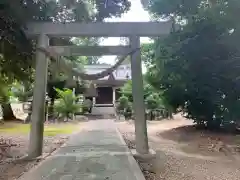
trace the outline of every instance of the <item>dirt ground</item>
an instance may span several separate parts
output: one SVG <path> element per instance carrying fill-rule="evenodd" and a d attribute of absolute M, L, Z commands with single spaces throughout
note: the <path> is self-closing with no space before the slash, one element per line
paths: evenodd
<path fill-rule="evenodd" d="M 24 156 L 27 152 L 29 139 L 28 134 L 14 133 L 7 133 L 0 130 L 0 139 L 8 140 L 15 145 L 11 147 L 3 157 L 0 157 L 0 180 L 12 180 L 16 179 L 22 175 L 22 174 L 30 169 L 36 165 L 42 160 L 48 156 L 52 153 L 62 145 L 64 144 L 69 137 L 69 134 L 60 134 L 48 136 L 44 136 L 44 143 L 43 154 L 42 158 L 37 160 L 31 161 L 16 161 L 16 159 Z"/>
<path fill-rule="evenodd" d="M 240 180 L 240 136 L 234 135 L 227 135 L 200 130 L 196 130 L 191 121 L 184 118 L 180 115 L 176 115 L 173 120 L 152 121 L 148 122 L 148 129 L 149 145 L 156 153 L 156 157 L 152 159 L 137 159 L 145 175 L 147 180 L 223 180 Z M 120 131 L 123 135 L 127 143 L 130 148 L 135 148 L 134 135 L 134 125 L 132 121 L 127 121 L 123 122 L 117 122 Z"/>

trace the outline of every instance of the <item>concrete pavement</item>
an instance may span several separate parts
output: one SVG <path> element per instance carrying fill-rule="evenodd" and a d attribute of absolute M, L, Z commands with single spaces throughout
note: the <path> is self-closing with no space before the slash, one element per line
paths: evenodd
<path fill-rule="evenodd" d="M 67 143 L 67 144 L 35 168 L 19 179 L 21 180 L 145 180 L 139 167 L 127 147 L 119 132 L 117 131 L 116 126 L 113 120 L 94 120 L 85 123 L 82 131 L 73 136 Z"/>

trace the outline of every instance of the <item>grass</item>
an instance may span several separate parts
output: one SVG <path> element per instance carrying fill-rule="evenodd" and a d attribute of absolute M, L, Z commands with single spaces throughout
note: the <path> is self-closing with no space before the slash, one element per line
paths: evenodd
<path fill-rule="evenodd" d="M 54 136 L 64 134 L 70 134 L 77 130 L 78 126 L 76 124 L 72 124 L 68 123 L 70 124 L 49 124 L 45 125 L 44 130 L 44 136 Z M 0 133 L 15 134 L 20 134 L 25 135 L 30 133 L 30 126 L 29 124 L 13 123 L 5 123 L 1 125 L 0 126 Z"/>

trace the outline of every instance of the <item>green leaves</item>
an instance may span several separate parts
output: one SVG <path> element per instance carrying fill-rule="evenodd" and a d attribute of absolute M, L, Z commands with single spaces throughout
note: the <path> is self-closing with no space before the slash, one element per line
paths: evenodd
<path fill-rule="evenodd" d="M 17 83 L 13 84 L 11 91 L 13 96 L 17 98 L 19 98 L 17 99 L 21 102 L 26 102 L 30 99 L 29 98 L 33 96 L 33 88 L 31 83 L 27 82 L 26 82 L 23 84 Z"/>
<path fill-rule="evenodd" d="M 163 102 L 162 101 L 159 95 L 160 94 L 154 93 L 150 94 L 150 95 L 146 97 L 145 101 L 146 107 L 148 110 L 155 110 L 160 108 L 164 108 Z"/>
<path fill-rule="evenodd" d="M 80 46 L 95 46 L 99 45 L 100 41 L 101 43 L 101 38 L 95 37 L 86 37 L 84 38 L 74 38 L 71 40 L 75 45 Z M 81 56 L 77 58 L 77 61 L 81 63 L 83 65 L 91 65 L 100 63 L 98 61 L 99 57 L 93 56 L 88 57 L 84 56 Z"/>
<path fill-rule="evenodd" d="M 198 12 L 200 3 L 201 3 L 205 2 L 201 0 L 193 0 L 189 1 L 179 0 L 150 0 L 149 10 L 156 15 L 157 15 L 162 18 L 167 18 L 173 16 L 177 17 L 178 16 L 185 17 L 189 15 L 190 14 L 195 14 Z"/>
<path fill-rule="evenodd" d="M 120 17 L 120 15 L 129 10 L 131 5 L 130 1 L 128 0 L 108 0 L 108 4 L 106 6 L 106 0 L 92 0 L 92 2 L 95 6 L 97 10 L 96 13 L 95 17 L 97 21 L 101 21 L 105 18 L 109 18 L 113 16 Z"/>
<path fill-rule="evenodd" d="M 72 0 L 71 1 L 67 0 L 52 1 L 42 0 L 37 1 L 33 0 L 16 0 L 12 1 L 6 0 L 1 0 L 0 5 L 0 54 L 0 74 L 14 79 L 25 80 L 33 73 L 34 63 L 34 50 L 35 46 L 34 42 L 27 37 L 24 32 L 26 25 L 29 21 L 50 21 L 66 23 L 67 22 L 80 22 L 101 21 L 106 18 L 113 16 L 119 16 L 129 9 L 130 4 L 128 0 L 118 0 L 117 3 L 110 7 L 104 7 L 104 0 L 88 0 L 84 1 Z M 92 59 L 93 62 L 96 62 L 96 59 Z M 64 41 L 70 41 L 68 39 Z"/>
<path fill-rule="evenodd" d="M 62 118 L 67 118 L 67 119 L 71 118 L 71 115 L 79 111 L 80 107 L 80 105 L 76 104 L 77 97 L 73 94 L 72 90 L 68 89 L 61 90 L 56 88 L 55 90 L 57 91 L 59 98 L 58 97 L 58 102 L 55 103 L 54 107 L 54 111 Z"/>
<path fill-rule="evenodd" d="M 132 102 L 129 101 L 128 97 L 127 97 L 123 95 L 118 99 L 118 102 L 116 106 L 117 111 L 120 115 L 124 115 L 125 119 L 131 119 L 132 117 L 133 112 L 132 107 Z"/>
<path fill-rule="evenodd" d="M 186 113 L 188 117 L 193 119 L 200 123 L 205 123 L 212 126 L 212 122 L 217 129 L 222 124 L 228 122 L 237 121 L 240 117 L 236 107 L 239 107 L 240 97 L 240 89 L 238 76 L 240 78 L 239 63 L 240 43 L 236 39 L 240 38 L 239 23 L 235 16 L 240 13 L 235 10 L 240 7 L 239 1 L 220 1 L 200 1 L 196 0 L 192 1 L 153 0 L 149 10 L 161 17 L 173 17 L 176 19 L 181 19 L 186 21 L 180 30 L 172 33 L 166 38 L 162 40 L 154 41 L 157 46 L 154 58 L 147 74 L 147 80 L 156 88 L 163 91 L 163 99 L 176 109 L 180 108 Z"/>

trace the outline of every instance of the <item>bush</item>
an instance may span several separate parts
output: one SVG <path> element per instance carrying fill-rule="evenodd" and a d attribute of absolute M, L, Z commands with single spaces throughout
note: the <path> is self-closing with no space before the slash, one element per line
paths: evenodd
<path fill-rule="evenodd" d="M 56 88 L 56 90 L 58 94 L 59 98 L 55 105 L 54 106 L 54 111 L 57 115 L 58 118 L 65 120 L 69 120 L 73 114 L 77 113 L 81 107 L 80 105 L 76 104 L 77 97 L 73 94 L 72 90 L 68 89 L 61 90 Z"/>
<path fill-rule="evenodd" d="M 127 97 L 125 96 L 121 96 L 119 99 L 119 108 L 123 110 L 124 110 L 124 108 L 128 107 L 129 101 Z"/>
<path fill-rule="evenodd" d="M 152 94 L 148 96 L 148 98 L 147 96 L 145 101 L 146 107 L 148 110 L 153 110 L 159 108 L 161 105 L 160 99 L 158 95 L 156 94 Z"/>
<path fill-rule="evenodd" d="M 146 112 L 147 118 L 149 115 L 149 119 L 152 120 L 156 118 L 157 117 L 167 118 L 168 117 L 168 113 L 169 111 L 164 103 L 162 98 L 161 97 L 158 93 L 154 93 L 147 96 L 145 102 L 146 108 Z"/>
<path fill-rule="evenodd" d="M 125 96 L 124 95 L 120 97 L 118 101 L 117 108 L 116 106 L 118 114 L 123 115 L 124 115 L 125 119 L 131 119 L 132 117 L 132 105 L 129 101 L 129 99 Z"/>

